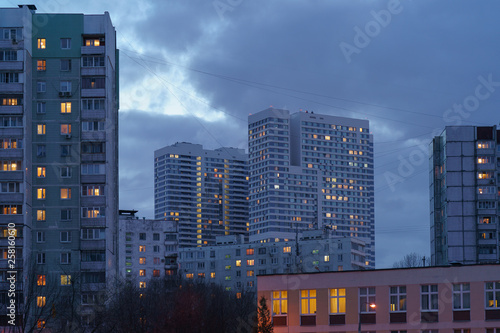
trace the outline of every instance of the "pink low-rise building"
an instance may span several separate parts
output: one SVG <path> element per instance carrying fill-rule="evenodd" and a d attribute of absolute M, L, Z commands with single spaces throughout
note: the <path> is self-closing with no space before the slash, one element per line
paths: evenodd
<path fill-rule="evenodd" d="M 259 299 L 264 296 L 271 311 L 275 333 L 288 332 L 354 332 L 359 330 L 363 332 L 418 333 L 500 333 L 500 265 L 496 264 L 431 267 L 400 269 L 385 269 L 377 270 L 258 276 L 258 293 Z"/>

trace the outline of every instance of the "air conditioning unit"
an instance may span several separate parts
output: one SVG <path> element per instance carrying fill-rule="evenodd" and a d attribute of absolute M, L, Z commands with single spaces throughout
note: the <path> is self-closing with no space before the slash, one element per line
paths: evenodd
<path fill-rule="evenodd" d="M 64 97 L 65 96 L 65 92 L 61 92 L 63 91 L 59 92 L 59 97 Z"/>
<path fill-rule="evenodd" d="M 72 134 L 66 134 L 66 139 L 71 139 L 72 138 Z"/>
<path fill-rule="evenodd" d="M 63 94 L 67 97 L 71 97 L 71 92 L 68 91 Z"/>

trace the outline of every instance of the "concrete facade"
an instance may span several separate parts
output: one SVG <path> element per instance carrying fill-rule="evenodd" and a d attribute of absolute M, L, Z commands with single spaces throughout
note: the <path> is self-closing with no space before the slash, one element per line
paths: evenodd
<path fill-rule="evenodd" d="M 294 239 L 296 231 L 328 228 L 335 231 L 339 236 L 348 236 L 363 239 L 367 244 L 366 251 L 367 255 L 366 266 L 375 268 L 373 138 L 369 131 L 369 121 L 303 112 L 291 113 L 285 110 L 271 108 L 249 116 L 248 132 L 249 136 L 250 208 L 250 242 L 273 242 Z"/>
<path fill-rule="evenodd" d="M 155 189 L 155 218 L 174 222 L 178 225 L 179 235 L 179 247 L 186 247 L 208 245 L 214 245 L 216 236 L 231 235 L 243 235 L 248 239 L 248 180 L 247 157 L 243 149 L 229 148 L 225 147 L 213 150 L 203 149 L 202 145 L 186 143 L 177 143 L 155 151 L 154 183 Z"/>
<path fill-rule="evenodd" d="M 446 128 L 440 136 L 434 138 L 431 144 L 430 167 L 430 176 L 431 260 L 433 265 L 440 265 L 455 262 L 466 264 L 498 262 L 499 258 L 499 212 L 498 208 L 499 192 L 498 182 L 500 167 L 500 132 L 497 127 L 451 126 Z"/>
<path fill-rule="evenodd" d="M 166 276 L 173 276 L 177 275 L 177 262 L 178 250 L 176 238 L 177 234 L 176 225 L 172 222 L 168 222 L 161 220 L 142 219 L 135 216 L 136 211 L 124 211 L 120 210 L 118 240 L 119 256 L 118 269 L 121 278 L 132 280 L 137 283 L 139 287 L 146 287 L 148 281 L 152 278 L 163 278 Z"/>
<path fill-rule="evenodd" d="M 180 248 L 179 253 L 179 273 L 181 277 L 209 283 L 214 283 L 222 285 L 228 290 L 239 292 L 246 290 L 256 291 L 257 275 L 286 273 L 351 270 L 360 269 L 365 269 L 365 242 L 354 238 L 334 236 L 331 232 L 326 233 L 319 231 L 305 231 L 299 238 L 299 242 L 294 241 L 288 241 L 269 243 L 242 243 L 242 236 L 227 236 L 218 238 L 219 245 L 193 248 Z"/>
<path fill-rule="evenodd" d="M 2 203 L 1 228 L 11 222 L 15 223 L 20 237 L 16 264 L 24 267 L 26 281 L 18 303 L 33 302 L 31 309 L 48 306 L 52 295 L 61 293 L 61 299 L 71 288 L 78 288 L 78 297 L 71 304 L 79 309 L 78 325 L 92 325 L 94 302 L 82 301 L 99 298 L 116 278 L 118 201 L 118 54 L 116 47 L 115 30 L 107 12 L 102 15 L 62 14 L 37 14 L 35 5 L 23 5 L 18 8 L 0 8 L 0 39 L 0 71 L 7 73 L 9 82 L 0 83 L 0 115 L 3 121 L 0 130 L 0 138 L 4 144 L 0 150 L 0 160 L 3 167 L 0 173 L 0 180 L 12 194 L 0 194 Z M 6 267 L 2 262 L 0 277 L 4 282 Z M 41 327 L 46 322 L 40 318 Z"/>
<path fill-rule="evenodd" d="M 456 333 L 496 333 L 500 324 L 500 265 L 481 265 L 433 267 L 402 269 L 394 269 L 342 272 L 258 276 L 258 297 L 265 297 L 274 323 L 274 332 L 355 332 L 359 330 L 363 332 Z"/>

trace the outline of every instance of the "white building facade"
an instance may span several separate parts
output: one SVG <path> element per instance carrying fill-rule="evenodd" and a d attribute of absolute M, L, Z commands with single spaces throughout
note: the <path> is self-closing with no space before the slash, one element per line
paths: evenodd
<path fill-rule="evenodd" d="M 248 134 L 249 140 L 250 242 L 273 242 L 294 239 L 297 231 L 328 228 L 335 231 L 337 235 L 361 238 L 366 242 L 366 266 L 375 268 L 375 260 L 373 138 L 369 131 L 369 121 L 304 112 L 290 113 L 289 111 L 271 108 L 249 116 Z"/>

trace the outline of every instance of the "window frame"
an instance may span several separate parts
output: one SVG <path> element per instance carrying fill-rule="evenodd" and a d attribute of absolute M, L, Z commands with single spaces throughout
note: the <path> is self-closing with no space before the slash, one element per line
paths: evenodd
<path fill-rule="evenodd" d="M 317 303 L 316 296 L 317 298 L 317 293 L 316 289 L 301 289 L 299 294 L 300 298 L 300 315 L 316 315 L 317 311 Z M 307 305 L 307 309 L 304 309 L 304 305 Z M 314 311 L 312 310 L 314 307 Z"/>
<path fill-rule="evenodd" d="M 406 285 L 402 285 L 398 286 L 390 286 L 389 289 L 389 307 L 390 313 L 397 313 L 406 312 L 407 310 L 407 289 Z M 404 309 L 401 309 L 401 301 L 404 300 Z M 397 300 L 394 304 L 391 298 L 396 297 Z M 395 292 L 393 292 L 393 288 L 397 288 Z M 404 292 L 400 289 L 404 288 Z M 395 305 L 394 309 L 393 305 Z"/>
<path fill-rule="evenodd" d="M 332 288 L 328 290 L 329 300 L 329 314 L 332 315 L 346 314 L 346 304 L 347 306 L 346 289 L 344 288 Z M 333 305 L 335 301 L 335 306 L 337 310 L 335 313 L 333 310 Z M 335 295 L 332 295 L 332 294 L 334 290 Z M 340 311 L 342 310 L 342 307 L 344 311 Z"/>

